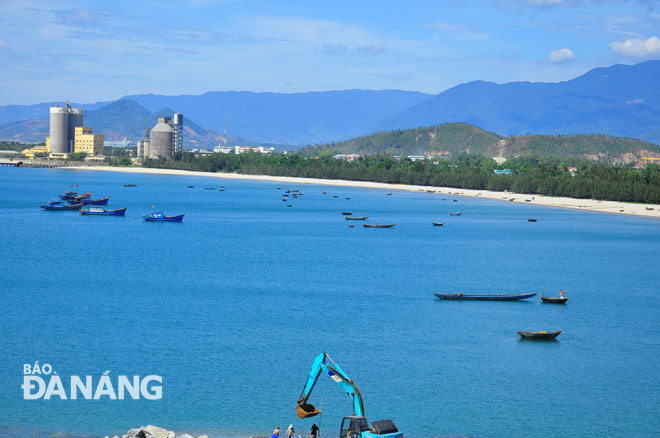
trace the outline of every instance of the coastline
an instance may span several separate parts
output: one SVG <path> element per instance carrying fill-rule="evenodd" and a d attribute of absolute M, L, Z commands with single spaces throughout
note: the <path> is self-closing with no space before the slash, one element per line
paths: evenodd
<path fill-rule="evenodd" d="M 228 179 L 255 180 L 295 184 L 307 184 L 346 187 L 356 187 L 389 190 L 401 190 L 415 192 L 434 192 L 429 194 L 473 197 L 514 203 L 606 213 L 621 214 L 660 219 L 660 204 L 642 204 L 613 201 L 602 201 L 590 199 L 580 199 L 493 191 L 455 188 L 382 183 L 374 182 L 323 179 L 261 175 L 247 175 L 231 173 L 217 173 L 171 169 L 165 169 L 133 167 L 86 166 L 84 167 L 61 167 L 57 169 L 80 170 L 106 171 L 126 173 L 205 177 Z"/>

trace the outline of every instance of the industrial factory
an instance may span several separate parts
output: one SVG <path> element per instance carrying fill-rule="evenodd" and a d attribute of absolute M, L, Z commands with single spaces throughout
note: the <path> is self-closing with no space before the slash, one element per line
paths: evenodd
<path fill-rule="evenodd" d="M 86 153 L 88 160 L 103 160 L 103 152 L 104 138 L 103 134 L 94 134 L 91 127 L 83 127 L 83 108 L 73 108 L 67 100 L 64 106 L 56 105 L 50 108 L 50 135 L 46 139 L 46 145 L 24 150 L 23 154 L 32 159 L 38 154 L 47 154 L 49 158 L 58 159 L 68 159 L 71 153 Z"/>
<path fill-rule="evenodd" d="M 137 142 L 137 155 L 138 161 L 142 162 L 146 159 L 171 159 L 175 153 L 183 148 L 183 114 L 179 113 L 174 113 L 173 118 L 167 117 L 159 117 L 156 125 L 150 130 L 146 129 L 143 138 Z"/>

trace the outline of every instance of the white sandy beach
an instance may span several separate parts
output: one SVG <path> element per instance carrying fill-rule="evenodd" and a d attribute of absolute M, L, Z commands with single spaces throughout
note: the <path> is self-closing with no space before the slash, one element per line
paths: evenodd
<path fill-rule="evenodd" d="M 288 177 L 282 177 L 262 175 L 246 175 L 230 173 L 214 173 L 182 170 L 133 167 L 88 166 L 83 167 L 67 167 L 63 169 L 103 171 L 150 174 L 203 177 L 227 179 L 257 180 L 277 182 L 296 185 L 305 184 L 310 184 L 331 186 L 358 187 L 380 189 L 389 191 L 400 190 L 428 193 L 433 190 L 436 195 L 453 195 L 477 197 L 501 201 L 560 208 L 566 208 L 589 211 L 660 218 L 660 205 L 578 199 L 537 195 L 520 194 L 509 192 L 499 192 L 441 187 L 422 186 L 371 182 Z"/>

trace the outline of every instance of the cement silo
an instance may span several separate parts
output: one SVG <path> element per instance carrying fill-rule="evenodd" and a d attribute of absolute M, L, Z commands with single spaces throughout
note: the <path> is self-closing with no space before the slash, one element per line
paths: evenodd
<path fill-rule="evenodd" d="M 50 152 L 55 153 L 68 153 L 69 137 L 68 135 L 69 131 L 69 110 L 65 107 L 55 106 L 50 108 Z"/>
<path fill-rule="evenodd" d="M 83 126 L 83 108 L 73 108 L 67 105 L 69 114 L 68 137 L 69 148 L 68 152 L 74 152 L 73 144 L 75 140 L 75 128 Z"/>
<path fill-rule="evenodd" d="M 149 150 L 148 157 L 151 158 L 161 158 L 172 159 L 173 150 L 173 142 L 174 130 L 172 126 L 170 117 L 159 117 L 158 122 L 150 132 Z"/>

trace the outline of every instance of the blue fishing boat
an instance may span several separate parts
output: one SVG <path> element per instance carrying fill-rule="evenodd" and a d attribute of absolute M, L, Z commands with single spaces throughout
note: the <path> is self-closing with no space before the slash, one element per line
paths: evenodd
<path fill-rule="evenodd" d="M 107 197 L 102 198 L 94 200 L 90 198 L 85 198 L 78 200 L 69 200 L 68 202 L 72 204 L 81 202 L 84 205 L 107 205 L 110 198 L 109 196 Z"/>
<path fill-rule="evenodd" d="M 447 300 L 458 300 L 481 301 L 516 301 L 530 298 L 538 294 L 537 293 L 515 294 L 490 294 L 484 295 L 464 294 L 460 293 L 456 294 L 452 294 L 434 293 L 434 294 L 438 299 Z"/>
<path fill-rule="evenodd" d="M 67 200 L 75 198 L 77 195 L 78 197 L 78 192 L 72 191 L 65 191 L 64 193 L 59 195 L 59 198 L 63 200 Z"/>
<path fill-rule="evenodd" d="M 143 215 L 144 221 L 150 221 L 173 222 L 182 222 L 183 218 L 185 214 L 182 214 L 174 216 L 165 216 L 163 212 L 157 211 L 150 211 L 147 215 Z"/>
<path fill-rule="evenodd" d="M 52 211 L 74 211 L 79 210 L 83 205 L 82 203 L 72 204 L 66 203 L 62 201 L 51 201 L 46 204 L 40 206 L 42 209 Z"/>
<path fill-rule="evenodd" d="M 96 215 L 119 216 L 124 216 L 125 212 L 127 208 L 116 209 L 112 210 L 106 210 L 101 207 L 95 207 L 93 206 L 86 209 L 80 209 L 80 213 L 84 215 Z"/>

